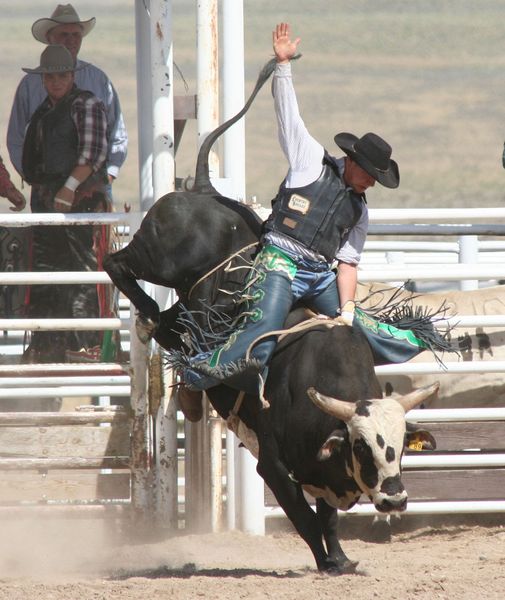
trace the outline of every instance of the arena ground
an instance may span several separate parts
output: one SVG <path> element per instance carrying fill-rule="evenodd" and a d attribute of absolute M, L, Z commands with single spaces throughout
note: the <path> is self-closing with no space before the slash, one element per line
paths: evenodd
<path fill-rule="evenodd" d="M 490 525 L 438 524 L 395 533 L 390 544 L 376 544 L 353 537 L 344 537 L 341 544 L 349 557 L 360 561 L 361 574 L 334 578 L 317 572 L 308 549 L 297 535 L 282 530 L 261 537 L 235 533 L 183 535 L 149 543 L 111 543 L 108 535 L 89 526 L 49 526 L 47 522 L 26 523 L 22 532 L 19 524 L 2 523 L 0 547 L 0 600 L 144 600 L 148 598 L 180 600 L 212 600 L 263 599 L 290 600 L 351 598 L 392 600 L 433 599 L 502 600 L 505 587 L 505 527 L 502 520 Z"/>

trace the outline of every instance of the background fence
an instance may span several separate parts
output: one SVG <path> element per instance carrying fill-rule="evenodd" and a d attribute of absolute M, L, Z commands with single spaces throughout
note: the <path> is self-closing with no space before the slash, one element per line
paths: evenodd
<path fill-rule="evenodd" d="M 208 486 L 209 491 L 202 494 L 213 506 L 210 527 L 221 527 L 223 495 L 226 499 L 228 511 L 235 510 L 235 495 L 257 482 L 242 482 L 229 467 L 230 457 L 246 450 L 231 447 L 230 435 L 222 452 L 222 433 L 212 412 L 206 412 L 211 435 L 188 423 L 183 427 L 180 413 L 176 413 L 175 399 L 159 383 L 158 398 L 153 398 L 154 378 L 160 374 L 160 364 L 148 366 L 150 349 L 136 346 L 132 337 L 130 364 L 56 365 L 18 365 L 23 331 L 37 329 L 86 329 L 121 330 L 124 349 L 130 350 L 130 323 L 127 304 L 124 300 L 118 318 L 98 320 L 40 320 L 0 317 L 0 326 L 4 333 L 0 353 L 0 404 L 5 412 L 0 417 L 0 468 L 16 480 L 16 490 L 33 490 L 24 497 L 8 492 L 7 478 L 0 494 L 0 505 L 12 508 L 16 502 L 31 505 L 129 506 L 140 519 L 153 510 L 160 522 L 175 525 L 182 513 L 181 503 L 188 500 L 185 490 Z M 436 452 L 406 455 L 403 460 L 406 486 L 412 498 L 407 513 L 502 512 L 505 508 L 505 445 L 500 434 L 505 416 L 502 375 L 505 371 L 498 340 L 494 355 L 487 360 L 446 360 L 444 369 L 435 360 L 377 367 L 377 373 L 384 384 L 396 376 L 411 379 L 425 374 L 435 379 L 474 373 L 475 407 L 410 411 L 408 419 L 423 422 L 435 433 L 439 444 Z M 505 209 L 404 211 L 371 210 L 371 230 L 359 272 L 359 282 L 403 283 L 410 279 L 421 292 L 443 289 L 470 291 L 496 285 L 505 278 L 505 226 L 498 223 L 505 218 Z M 116 214 L 109 215 L 0 215 L 0 229 L 42 224 L 58 225 L 107 223 L 116 226 L 138 219 L 138 215 Z M 25 416 L 18 413 L 26 399 L 84 398 L 98 398 L 96 409 L 74 416 L 53 411 Z M 474 336 L 479 330 L 491 335 L 505 331 L 505 310 L 492 314 L 458 314 L 446 323 Z M 95 490 L 94 494 L 68 494 L 65 503 L 61 490 L 80 487 L 65 478 L 43 489 L 53 489 L 53 497 L 35 484 L 60 469 L 71 468 L 87 475 L 81 489 Z M 0 273 L 0 287 L 48 282 L 45 274 L 8 270 Z M 267 506 L 258 516 L 257 506 L 246 507 L 238 522 L 247 522 L 249 531 L 264 528 L 264 516 L 279 515 L 267 498 Z M 105 273 L 52 273 L 52 283 L 107 282 Z M 495 378 L 496 407 L 479 406 L 480 377 L 485 373 Z M 210 465 L 194 464 L 196 452 L 205 453 L 210 446 L 215 459 L 212 477 L 197 471 Z M 101 405 L 126 397 L 132 398 L 129 410 L 115 412 Z M 57 439 L 69 439 L 67 427 L 84 428 L 85 438 L 74 429 L 74 443 L 61 445 Z M 82 458 L 95 434 L 101 436 L 94 455 Z M 375 509 L 365 502 L 352 510 L 350 514 L 370 514 Z M 43 439 L 32 432 L 51 427 L 61 428 Z M 38 439 L 28 448 L 16 443 L 16 439 Z M 204 436 L 190 451 L 184 440 Z M 193 515 L 202 505 L 193 500 Z M 108 475 L 115 485 L 102 483 Z M 493 225 L 478 223 L 483 220 L 493 221 Z M 23 486 L 19 480 L 30 473 Z M 185 479 L 189 471 L 194 481 Z M 494 288 L 501 299 L 501 288 Z"/>

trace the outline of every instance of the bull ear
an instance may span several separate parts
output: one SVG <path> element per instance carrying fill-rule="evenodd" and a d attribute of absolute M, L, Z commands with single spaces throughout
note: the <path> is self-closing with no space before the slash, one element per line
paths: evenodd
<path fill-rule="evenodd" d="M 307 389 L 307 394 L 314 404 L 323 411 L 347 423 L 352 418 L 355 413 L 355 404 L 347 402 L 321 394 L 312 387 Z"/>
<path fill-rule="evenodd" d="M 434 383 L 434 384 L 420 388 L 406 395 L 398 397 L 396 399 L 404 409 L 405 413 L 412 409 L 438 390 L 440 385 L 439 381 Z"/>
<path fill-rule="evenodd" d="M 432 434 L 426 430 L 421 429 L 417 430 L 413 429 L 406 432 L 405 439 L 405 445 L 407 449 L 414 450 L 435 450 L 437 446 L 436 441 Z"/>
<path fill-rule="evenodd" d="M 342 444 L 345 440 L 346 436 L 346 431 L 340 430 L 336 430 L 331 433 L 327 439 L 323 444 L 320 449 L 316 458 L 320 461 L 328 460 L 331 456 L 334 450 L 338 449 Z"/>

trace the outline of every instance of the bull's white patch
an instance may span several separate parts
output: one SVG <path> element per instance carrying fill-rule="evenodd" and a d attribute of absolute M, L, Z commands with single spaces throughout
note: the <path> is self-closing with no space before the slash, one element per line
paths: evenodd
<path fill-rule="evenodd" d="M 297 194 L 292 194 L 290 198 L 288 203 L 288 207 L 292 210 L 300 213 L 306 215 L 310 207 L 310 200 L 304 197 Z"/>
<path fill-rule="evenodd" d="M 303 484 L 302 487 L 305 492 L 314 498 L 323 498 L 329 506 L 345 511 L 349 510 L 357 501 L 361 495 L 361 491 L 353 492 L 347 491 L 344 496 L 337 496 L 327 485 L 323 488 L 319 488 L 315 486 L 307 484 Z"/>

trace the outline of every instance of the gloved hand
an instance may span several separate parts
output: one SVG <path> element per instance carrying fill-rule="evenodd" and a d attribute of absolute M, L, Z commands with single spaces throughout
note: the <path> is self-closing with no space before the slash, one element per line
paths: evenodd
<path fill-rule="evenodd" d="M 343 306 L 341 310 L 340 319 L 347 325 L 352 326 L 354 317 L 355 305 L 354 301 L 348 300 Z"/>

